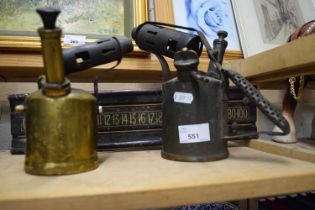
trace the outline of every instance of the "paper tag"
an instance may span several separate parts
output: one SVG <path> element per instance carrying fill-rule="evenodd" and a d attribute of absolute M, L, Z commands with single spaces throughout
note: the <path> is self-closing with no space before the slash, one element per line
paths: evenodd
<path fill-rule="evenodd" d="M 64 35 L 64 44 L 67 44 L 76 46 L 85 44 L 86 38 L 86 36 L 76 35 Z"/>
<path fill-rule="evenodd" d="M 179 133 L 179 137 L 180 143 L 184 143 L 182 144 L 189 143 L 193 143 L 209 141 L 211 140 L 210 137 L 210 132 L 209 123 L 204 123 L 200 124 L 184 125 L 178 126 Z"/>
<path fill-rule="evenodd" d="M 173 98 L 174 98 L 174 102 L 187 104 L 191 104 L 193 100 L 193 96 L 192 93 L 179 92 L 175 92 Z"/>

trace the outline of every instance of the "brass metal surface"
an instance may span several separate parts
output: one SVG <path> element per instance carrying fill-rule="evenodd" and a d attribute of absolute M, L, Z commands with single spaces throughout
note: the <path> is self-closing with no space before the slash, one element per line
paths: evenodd
<path fill-rule="evenodd" d="M 96 101 L 95 97 L 88 93 L 81 90 L 75 90 L 70 88 L 70 81 L 65 77 L 60 39 L 61 35 L 61 29 L 54 26 L 59 11 L 51 8 L 37 9 L 37 11 L 41 16 L 45 27 L 38 30 L 41 38 L 43 59 L 46 72 L 46 77 L 40 76 L 38 83 L 40 89 L 26 97 L 25 104 L 26 151 L 25 166 L 25 171 L 30 174 L 47 175 L 60 175 L 76 173 L 92 170 L 98 166 L 98 160 L 96 150 Z"/>
<path fill-rule="evenodd" d="M 41 38 L 42 48 L 42 50 L 44 65 L 46 72 L 46 76 L 47 82 L 56 83 L 62 83 L 64 80 L 65 75 L 64 74 L 63 61 L 61 49 L 61 43 L 60 39 L 61 35 L 61 30 L 60 28 L 56 28 L 52 30 L 48 29 L 40 28 L 38 31 Z"/>
<path fill-rule="evenodd" d="M 96 100 L 92 95 L 80 90 L 72 90 L 68 95 L 60 97 L 47 97 L 39 90 L 28 96 L 26 100 L 26 129 L 27 145 L 26 152 L 25 171 L 32 174 L 51 175 L 69 174 L 87 171 L 98 167 L 97 159 L 95 137 L 96 133 L 96 114 L 95 106 Z"/>
<path fill-rule="evenodd" d="M 65 78 L 63 83 L 47 83 L 45 76 L 40 76 L 40 79 L 38 83 L 40 88 L 42 88 L 44 94 L 51 97 L 57 97 L 67 95 L 70 91 L 71 89 L 70 84 L 70 80 L 69 82 L 68 78 Z"/>

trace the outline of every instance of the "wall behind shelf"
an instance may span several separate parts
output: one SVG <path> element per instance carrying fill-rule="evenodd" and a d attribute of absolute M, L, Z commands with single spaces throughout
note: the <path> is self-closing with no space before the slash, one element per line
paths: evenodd
<path fill-rule="evenodd" d="M 315 139 L 315 89 L 305 89 L 302 96 L 301 100 L 298 102 L 297 107 L 295 113 L 295 118 L 297 130 L 297 138 L 310 138 Z M 282 103 L 282 99 L 284 95 L 285 91 L 283 90 L 261 90 L 262 94 L 279 110 L 281 111 Z M 270 121 L 261 113 L 259 113 L 259 121 L 258 123 L 261 131 L 271 131 L 274 126 L 274 124 Z M 271 139 L 271 136 L 261 134 L 260 137 L 262 139 Z"/>

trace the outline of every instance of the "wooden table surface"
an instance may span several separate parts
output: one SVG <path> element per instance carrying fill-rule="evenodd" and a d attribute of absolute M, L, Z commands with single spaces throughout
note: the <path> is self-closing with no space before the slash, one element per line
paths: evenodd
<path fill-rule="evenodd" d="M 161 158 L 159 150 L 147 151 L 113 152 L 99 153 L 100 165 L 97 169 L 89 172 L 73 175 L 44 177 L 26 174 L 23 170 L 24 156 L 20 155 L 13 156 L 7 151 L 0 152 L 0 209 L 77 209 L 128 209 L 151 208 L 186 205 L 187 204 L 226 201 L 237 200 L 306 191 L 315 190 L 315 164 L 309 162 L 267 153 L 243 146 L 229 148 L 230 157 L 224 160 L 211 162 L 193 163 L 169 161 Z"/>

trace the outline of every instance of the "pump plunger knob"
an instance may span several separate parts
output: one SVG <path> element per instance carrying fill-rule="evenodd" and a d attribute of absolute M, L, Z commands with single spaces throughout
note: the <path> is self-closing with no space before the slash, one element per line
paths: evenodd
<path fill-rule="evenodd" d="M 183 48 L 183 49 L 175 53 L 174 58 L 174 63 L 175 67 L 179 70 L 196 70 L 199 63 L 199 58 L 196 52 L 187 48 Z"/>
<path fill-rule="evenodd" d="M 44 25 L 44 29 L 55 29 L 55 25 L 58 14 L 59 16 L 60 10 L 52 8 L 41 8 L 36 10 L 39 15 L 40 15 Z"/>
<path fill-rule="evenodd" d="M 220 31 L 219 30 L 217 34 L 220 39 L 225 39 L 228 35 L 229 34 L 225 31 L 221 30 Z"/>

